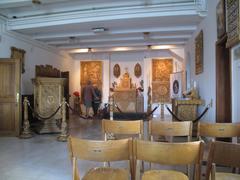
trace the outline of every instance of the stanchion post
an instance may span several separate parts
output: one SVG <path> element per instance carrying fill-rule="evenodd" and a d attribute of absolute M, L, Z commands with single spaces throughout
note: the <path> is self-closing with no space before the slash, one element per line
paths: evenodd
<path fill-rule="evenodd" d="M 67 99 L 63 98 L 62 106 L 61 110 L 62 108 L 62 118 L 61 129 L 61 133 L 58 137 L 57 140 L 63 142 L 67 141 L 68 136 L 68 132 L 67 128 L 68 128 L 66 120 L 66 100 Z"/>
<path fill-rule="evenodd" d="M 114 99 L 112 95 L 110 96 L 109 97 L 109 108 L 110 116 L 110 120 L 113 120 L 114 104 Z M 108 139 L 111 140 L 109 139 L 114 140 L 115 138 L 115 137 L 113 133 L 107 133 L 107 139 Z"/>
<path fill-rule="evenodd" d="M 33 136 L 31 133 L 30 129 L 30 125 L 28 115 L 28 101 L 27 97 L 24 97 L 24 103 L 23 101 L 24 107 L 24 117 L 23 126 L 23 130 L 20 136 L 20 138 L 26 139 L 34 137 Z"/>
<path fill-rule="evenodd" d="M 113 120 L 113 116 L 114 106 L 114 101 L 113 96 L 109 96 L 109 108 L 110 116 L 110 120 Z"/>
<path fill-rule="evenodd" d="M 161 107 L 160 105 L 161 109 L 160 118 L 163 119 L 164 119 L 164 103 L 161 103 Z"/>

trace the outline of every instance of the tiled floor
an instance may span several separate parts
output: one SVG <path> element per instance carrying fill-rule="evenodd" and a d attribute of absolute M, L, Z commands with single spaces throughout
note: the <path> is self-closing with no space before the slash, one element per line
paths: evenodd
<path fill-rule="evenodd" d="M 56 141 L 57 135 L 55 134 L 50 134 L 46 135 L 36 135 L 30 139 L 19 139 L 15 137 L 0 137 L 0 180 L 71 180 L 71 174 L 72 170 L 70 162 L 68 155 L 67 144 L 64 142 L 60 142 Z M 101 120 L 85 120 L 80 118 L 72 116 L 70 123 L 70 134 L 81 138 L 94 139 L 102 139 L 101 126 Z M 80 161 L 79 165 L 80 169 L 80 175 L 83 175 L 86 171 L 88 169 L 95 166 L 102 165 L 102 163 L 96 163 L 92 162 Z M 115 163 L 113 167 L 127 167 L 127 163 Z M 145 130 L 147 129 L 146 122 L 145 124 Z"/>
<path fill-rule="evenodd" d="M 57 135 L 55 134 L 48 135 L 35 135 L 34 138 L 28 139 L 19 139 L 15 137 L 0 137 L 0 180 L 71 180 L 71 165 L 68 157 L 67 144 L 64 142 L 60 142 L 56 141 Z M 86 120 L 81 120 L 76 117 L 72 119 L 72 123 L 70 128 L 72 135 L 84 138 L 95 139 L 101 139 L 100 121 Z M 89 163 L 79 164 L 84 166 L 80 168 L 84 171 L 88 168 Z"/>

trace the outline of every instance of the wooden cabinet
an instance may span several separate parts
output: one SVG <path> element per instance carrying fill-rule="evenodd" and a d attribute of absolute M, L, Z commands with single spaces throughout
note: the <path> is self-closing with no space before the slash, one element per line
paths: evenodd
<path fill-rule="evenodd" d="M 64 93 L 64 88 L 65 78 L 52 78 L 42 77 L 38 77 L 32 80 L 34 87 L 34 109 L 37 113 L 43 117 L 47 117 L 54 113 L 59 106 L 61 104 Z M 57 125 L 57 121 L 61 119 L 61 109 L 50 119 L 46 120 L 42 120 L 42 123 L 43 122 L 41 126 L 37 128 L 38 133 L 56 133 L 61 131 Z"/>

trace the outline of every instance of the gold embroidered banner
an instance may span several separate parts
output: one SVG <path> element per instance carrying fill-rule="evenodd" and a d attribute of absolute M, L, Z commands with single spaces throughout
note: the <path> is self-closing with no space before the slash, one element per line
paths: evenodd
<path fill-rule="evenodd" d="M 174 73 L 173 72 L 173 63 L 172 59 L 153 59 L 152 62 L 152 101 L 153 103 L 166 102 L 170 102 L 170 74 Z"/>
<path fill-rule="evenodd" d="M 80 72 L 81 76 L 81 80 L 80 84 L 82 89 L 87 83 L 89 79 L 92 83 L 93 84 L 97 84 L 98 87 L 101 91 L 102 87 L 102 62 L 100 61 L 83 61 L 85 62 L 81 62 L 81 70 Z"/>

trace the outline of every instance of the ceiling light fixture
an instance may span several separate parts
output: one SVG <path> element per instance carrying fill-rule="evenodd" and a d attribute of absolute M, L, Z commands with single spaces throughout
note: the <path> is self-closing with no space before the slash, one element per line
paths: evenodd
<path fill-rule="evenodd" d="M 170 49 L 174 47 L 170 45 L 155 45 L 150 47 L 152 48 L 150 49 L 154 50 L 165 49 Z"/>
<path fill-rule="evenodd" d="M 107 31 L 109 29 L 102 27 L 98 27 L 96 28 L 92 28 L 92 31 L 95 33 L 99 33 Z"/>
<path fill-rule="evenodd" d="M 39 0 L 32 0 L 32 3 L 35 5 L 40 5 L 42 2 Z"/>

